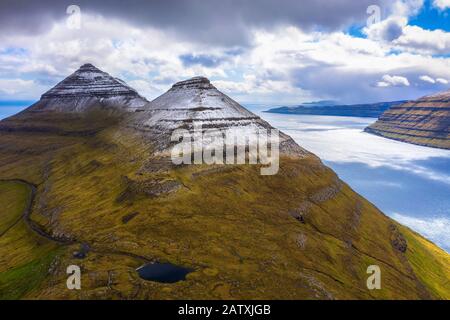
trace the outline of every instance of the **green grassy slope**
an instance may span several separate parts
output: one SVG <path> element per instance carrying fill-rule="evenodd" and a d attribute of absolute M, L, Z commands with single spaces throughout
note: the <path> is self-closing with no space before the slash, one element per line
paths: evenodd
<path fill-rule="evenodd" d="M 48 274 L 47 271 L 54 257 L 56 246 L 50 242 L 32 233 L 25 223 L 22 218 L 24 212 L 27 208 L 31 195 L 31 189 L 25 184 L 15 181 L 0 181 L 0 224 L 1 228 L 0 245 L 0 299 L 16 299 L 25 297 L 28 292 L 39 287 Z"/>
<path fill-rule="evenodd" d="M 341 181 L 312 154 L 303 159 L 282 157 L 279 174 L 272 176 L 260 176 L 258 166 L 196 166 L 172 167 L 169 163 L 153 157 L 149 145 L 133 133 L 113 126 L 88 137 L 47 134 L 8 133 L 0 135 L 0 179 L 24 179 L 38 185 L 36 199 L 31 217 L 50 234 L 72 239 L 77 242 L 57 254 L 57 263 L 48 273 L 39 287 L 28 292 L 27 298 L 102 298 L 171 299 L 175 298 L 332 299 L 391 299 L 450 298 L 449 276 L 450 256 L 418 235 L 392 221 Z M 185 280 L 174 284 L 163 284 L 141 280 L 135 271 L 146 259 L 170 262 L 196 269 Z M 83 269 L 81 291 L 67 291 L 65 266 L 78 263 Z M 368 290 L 366 286 L 366 268 L 374 263 L 382 269 L 382 290 Z M 71 253 L 81 243 L 89 244 L 92 250 L 85 259 L 74 259 Z M 26 256 L 48 258 L 55 245 L 50 244 L 51 249 L 44 250 L 45 245 L 30 249 Z M 0 239 L 8 243 L 0 246 L 0 257 L 15 240 Z M 398 239 L 407 241 L 407 251 L 401 252 Z M 9 267 L 21 267 L 30 259 Z M 7 262 L 1 260 L 0 269 Z M 19 195 L 11 197 L 21 201 Z"/>

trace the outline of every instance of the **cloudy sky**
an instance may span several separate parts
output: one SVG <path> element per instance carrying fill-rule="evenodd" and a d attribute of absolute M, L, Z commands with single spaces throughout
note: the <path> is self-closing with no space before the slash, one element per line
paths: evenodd
<path fill-rule="evenodd" d="M 287 104 L 321 100 L 331 100 L 343 103 L 353 103 L 411 99 L 450 88 L 450 0 L 317 0 L 313 1 L 291 0 L 245 0 L 113 1 L 41 1 L 1 0 L 0 5 L 0 100 L 38 99 L 40 95 L 86 62 L 92 63 L 101 69 L 124 80 L 149 99 L 154 98 L 168 89 L 174 82 L 198 75 L 207 76 L 221 90 L 243 103 Z"/>

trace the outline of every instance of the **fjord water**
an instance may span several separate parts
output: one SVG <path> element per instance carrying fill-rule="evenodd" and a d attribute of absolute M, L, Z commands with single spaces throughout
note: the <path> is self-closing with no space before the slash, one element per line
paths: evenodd
<path fill-rule="evenodd" d="M 450 151 L 413 145 L 384 138 L 363 132 L 364 128 L 375 121 L 375 118 L 341 117 L 335 116 L 291 115 L 265 113 L 250 107 L 256 113 L 275 127 L 289 135 L 303 147 L 317 155 L 357 192 L 361 194 L 389 216 L 423 235 L 450 253 Z"/>
<path fill-rule="evenodd" d="M 22 101 L 0 101 L 0 120 L 6 118 L 15 114 L 21 111 L 33 103 L 34 102 Z"/>

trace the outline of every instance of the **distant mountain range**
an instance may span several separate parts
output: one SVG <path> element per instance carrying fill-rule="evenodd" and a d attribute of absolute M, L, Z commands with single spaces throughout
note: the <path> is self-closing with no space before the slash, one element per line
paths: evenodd
<path fill-rule="evenodd" d="M 319 102 L 307 103 L 296 106 L 284 106 L 270 109 L 264 112 L 272 113 L 289 114 L 312 115 L 342 116 L 357 117 L 368 117 L 377 118 L 384 112 L 393 106 L 407 102 L 405 101 L 382 102 L 369 104 L 339 105 L 333 104 L 329 101 L 323 101 Z"/>
<path fill-rule="evenodd" d="M 376 122 L 365 129 L 365 131 L 388 138 L 420 145 L 448 149 L 450 149 L 450 90 L 423 97 L 417 100 L 394 106 L 382 114 Z"/>

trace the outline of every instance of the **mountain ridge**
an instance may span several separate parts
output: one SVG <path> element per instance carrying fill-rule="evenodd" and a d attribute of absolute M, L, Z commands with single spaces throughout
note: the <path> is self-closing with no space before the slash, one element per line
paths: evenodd
<path fill-rule="evenodd" d="M 259 165 L 174 165 L 169 159 L 158 154 L 157 138 L 165 138 L 187 118 L 175 118 L 175 126 L 165 127 L 149 123 L 149 132 L 132 127 L 136 116 L 145 119 L 153 113 L 147 106 L 140 111 L 122 113 L 117 121 L 110 121 L 110 113 L 56 111 L 65 108 L 63 103 L 50 113 L 28 112 L 28 127 L 2 131 L 0 135 L 0 206 L 8 209 L 0 218 L 0 231 L 9 230 L 0 237 L 0 297 L 32 299 L 450 299 L 450 256 L 432 243 L 386 216 L 373 205 L 354 191 L 315 156 L 307 151 L 299 155 L 287 152 L 280 153 L 280 171 L 274 176 L 260 176 Z M 135 270 L 149 261 L 168 262 L 194 270 L 182 281 L 169 284 L 143 280 Z M 30 191 L 13 181 L 25 181 L 36 188 L 27 219 L 50 240 L 32 232 L 22 220 L 16 220 L 30 200 Z M 79 265 L 82 269 L 82 290 L 67 290 L 67 265 Z M 382 286 L 380 290 L 369 290 L 366 285 L 369 265 L 378 265 L 382 271 Z M 196 101 L 186 106 L 196 110 L 202 90 L 214 90 L 201 79 L 181 85 L 207 87 L 190 93 L 187 99 Z M 202 119 L 209 112 L 222 112 L 216 109 L 188 111 Z M 0 126 L 9 127 L 23 114 L 0 121 Z M 236 125 L 234 121 L 226 120 L 220 130 Z M 72 239 L 68 244 L 55 243 L 50 239 Z M 181 103 L 174 114 L 186 115 Z M 170 99 L 163 116 L 174 105 Z M 50 122 L 59 130 L 47 130 Z M 218 95 L 206 99 L 222 101 Z M 153 133 L 159 129 L 161 137 Z"/>

